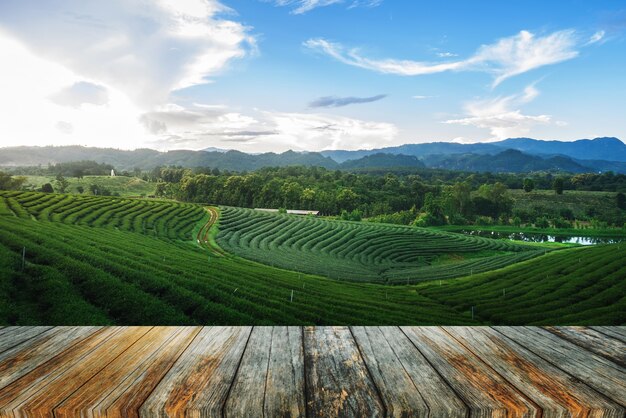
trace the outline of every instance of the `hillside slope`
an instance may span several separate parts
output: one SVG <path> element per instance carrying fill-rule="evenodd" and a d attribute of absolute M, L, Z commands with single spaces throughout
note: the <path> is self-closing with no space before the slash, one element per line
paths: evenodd
<path fill-rule="evenodd" d="M 543 249 L 465 235 L 436 232 L 428 229 L 384 224 L 332 221 L 318 218 L 276 214 L 241 208 L 223 208 L 217 241 L 222 248 L 237 255 L 267 264 L 343 280 L 378 282 L 383 283 L 414 283 L 418 281 L 440 279 L 462 276 L 474 272 L 491 270 L 545 253 Z"/>
<path fill-rule="evenodd" d="M 193 237 L 210 218 L 200 206 L 175 203 L 100 197 L 83 198 L 63 195 L 0 191 L 0 325 L 113 324 L 129 325 L 202 324 L 349 324 L 354 325 L 441 324 L 585 324 L 622 325 L 626 323 L 626 265 L 626 246 L 616 245 L 559 250 L 503 269 L 456 279 L 424 281 L 417 286 L 392 286 L 343 282 L 267 266 L 232 255 L 209 251 L 197 245 Z M 475 306 L 475 321 L 471 317 L 470 306 Z M 298 261 L 308 260 L 302 252 Z"/>

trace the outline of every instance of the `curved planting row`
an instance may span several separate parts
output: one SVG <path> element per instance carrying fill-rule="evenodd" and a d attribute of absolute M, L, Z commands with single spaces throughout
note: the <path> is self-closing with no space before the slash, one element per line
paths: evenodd
<path fill-rule="evenodd" d="M 517 325 L 563 325 L 568 324 L 591 325 L 626 325 L 626 244 L 607 245 L 570 249 L 550 253 L 540 258 L 501 270 L 447 282 L 440 286 L 425 283 L 419 292 L 469 315 L 473 306 L 475 317 L 487 322 Z"/>
<path fill-rule="evenodd" d="M 33 192 L 0 192 L 0 214 L 3 207 L 12 214 L 21 218 L 32 218 L 37 220 L 100 227 L 108 227 L 171 239 L 192 240 L 192 232 L 198 223 L 207 215 L 200 206 L 173 202 L 157 202 L 109 197 L 37 193 Z"/>
<path fill-rule="evenodd" d="M 534 248 L 509 242 L 418 228 L 401 226 L 324 220 L 318 218 L 276 214 L 248 209 L 223 207 L 220 222 L 220 231 L 217 241 L 223 248 L 240 256 L 271 265 L 335 278 L 364 281 L 378 281 L 390 283 L 456 277 L 498 268 L 542 254 L 544 250 L 538 251 Z"/>
<path fill-rule="evenodd" d="M 405 288 L 340 282 L 272 268 L 235 257 L 215 257 L 204 249 L 184 241 L 166 241 L 149 236 L 108 228 L 97 228 L 53 222 L 41 222 L 0 215 L 0 273 L 5 280 L 0 281 L 0 324 L 145 324 L 153 325 L 162 324 L 348 324 L 358 322 L 364 324 L 436 324 L 455 324 L 467 322 L 467 318 L 440 304 L 431 301 Z M 25 264 L 22 268 L 22 252 L 26 248 Z"/>

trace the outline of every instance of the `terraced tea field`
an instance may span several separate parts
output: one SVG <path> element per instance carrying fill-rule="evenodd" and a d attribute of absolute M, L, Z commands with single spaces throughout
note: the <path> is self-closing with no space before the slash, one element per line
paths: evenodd
<path fill-rule="evenodd" d="M 581 248 L 574 248 L 554 252 L 543 257 L 500 270 L 446 282 L 441 286 L 426 285 L 417 288 L 420 293 L 462 312 L 469 312 L 474 305 L 475 317 L 490 323 L 504 323 L 513 325 L 542 324 L 626 324 L 626 244 L 613 244 Z"/>
<path fill-rule="evenodd" d="M 107 228 L 112 228 L 156 236 L 161 238 L 189 240 L 193 229 L 197 227 L 200 221 L 207 216 L 203 208 L 197 205 L 155 201 L 127 199 L 112 197 L 104 197 L 39 193 L 35 192 L 0 192 L 0 213 L 7 210 L 21 218 Z"/>
<path fill-rule="evenodd" d="M 377 282 L 391 284 L 409 284 L 424 280 L 445 279 L 474 274 L 499 268 L 545 254 L 546 249 L 516 244 L 509 242 L 403 226 L 336 221 L 307 217 L 269 213 L 248 209 L 227 207 L 221 210 L 220 231 L 216 241 L 222 248 L 234 254 L 269 265 L 345 280 Z"/>
<path fill-rule="evenodd" d="M 200 206 L 170 202 L 18 192 L 0 192 L 0 325 L 13 324 L 180 324 L 480 324 L 626 324 L 626 247 L 615 245 L 559 250 L 498 270 L 457 279 L 432 280 L 409 286 L 346 282 L 270 266 L 236 256 L 215 247 L 213 241 L 218 212 L 210 207 L 210 214 Z M 512 257 L 533 252 L 525 246 L 490 240 L 454 240 L 455 235 L 423 231 L 425 248 L 429 240 L 452 253 L 480 255 L 503 251 Z M 375 260 L 379 265 L 412 261 L 410 257 L 435 257 L 435 250 L 415 252 L 405 229 L 399 229 L 388 242 L 404 253 L 402 257 L 384 251 L 384 243 L 374 250 L 363 244 L 364 260 Z M 347 242 L 357 239 L 377 243 L 384 238 L 382 230 L 370 231 L 364 239 L 351 223 L 328 222 L 333 228 L 348 225 L 349 236 L 326 238 L 329 242 Z M 277 217 L 294 238 L 302 234 L 314 237 L 306 228 L 296 235 L 294 222 L 323 222 L 317 219 Z M 341 259 L 322 252 L 319 260 L 342 272 Z M 311 244 L 302 243 L 301 260 L 309 260 L 322 241 Z M 363 271 L 375 271 L 357 257 L 348 261 L 350 266 L 364 265 Z M 441 271 L 454 266 L 463 269 L 463 261 L 441 264 Z M 221 229 L 228 224 L 226 208 L 219 219 Z M 493 259 L 500 256 L 466 258 L 465 262 Z M 268 245 L 270 253 L 280 259 L 280 252 Z M 475 320 L 471 316 L 470 307 L 475 305 Z"/>
<path fill-rule="evenodd" d="M 358 320 L 362 324 L 425 323 L 464 323 L 468 319 L 407 289 L 344 283 L 269 267 L 236 257 L 214 255 L 196 244 L 193 233 L 210 219 L 201 206 L 174 203 L 34 193 L 0 192 L 0 324 L 199 324 L 348 324 Z M 79 215 L 84 204 L 91 209 Z M 25 247 L 26 257 L 22 268 L 22 252 Z"/>

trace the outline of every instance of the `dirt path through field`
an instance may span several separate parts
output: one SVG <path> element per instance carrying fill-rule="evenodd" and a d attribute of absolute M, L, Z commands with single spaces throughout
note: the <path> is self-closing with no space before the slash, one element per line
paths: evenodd
<path fill-rule="evenodd" d="M 219 213 L 217 209 L 213 207 L 205 207 L 209 215 L 209 219 L 205 225 L 200 229 L 196 237 L 198 245 L 206 249 L 213 254 L 217 256 L 225 256 L 226 254 L 215 242 L 210 235 L 211 229 L 215 224 L 219 217 Z"/>

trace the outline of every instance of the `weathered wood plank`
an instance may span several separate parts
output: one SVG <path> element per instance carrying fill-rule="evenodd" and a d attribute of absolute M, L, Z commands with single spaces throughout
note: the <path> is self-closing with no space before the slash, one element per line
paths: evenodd
<path fill-rule="evenodd" d="M 12 402 L 23 392 L 34 386 L 41 386 L 45 385 L 47 381 L 52 381 L 57 379 L 70 367 L 83 358 L 106 340 L 115 335 L 121 333 L 122 328 L 105 328 L 100 332 L 96 333 L 81 342 L 68 348 L 49 360 L 0 390 L 0 417 L 13 417 Z"/>
<path fill-rule="evenodd" d="M 101 417 L 174 416 L 289 416 L 397 416 L 533 416 L 624 416 L 626 404 L 626 371 L 623 365 L 625 344 L 617 337 L 623 329 L 612 327 L 492 327 L 352 327 L 303 327 L 169 327 L 155 328 L 129 327 L 57 327 L 33 332 L 32 327 L 9 327 L 0 329 L 0 343 L 7 334 L 18 343 L 0 353 L 0 416 L 67 416 Z"/>
<path fill-rule="evenodd" d="M 540 412 L 538 406 L 530 401 L 514 387 L 441 328 L 435 327 L 402 327 L 402 329 L 418 349 L 453 389 L 469 408 L 471 417 L 525 417 L 538 416 Z"/>
<path fill-rule="evenodd" d="M 5 329 L 0 337 L 0 353 L 10 349 L 42 333 L 52 328 L 51 326 L 34 326 L 32 327 L 24 326 L 18 327 L 8 327 Z"/>
<path fill-rule="evenodd" d="M 626 371 L 620 366 L 600 356 L 590 352 L 543 329 L 535 327 L 498 327 L 494 329 L 571 375 L 579 379 L 622 406 L 626 407 Z"/>
<path fill-rule="evenodd" d="M 249 416 L 254 410 L 256 414 L 261 415 L 264 408 L 264 401 L 273 329 L 272 327 L 256 327 L 252 330 L 248 344 L 244 353 L 225 406 L 225 417 L 234 417 Z"/>
<path fill-rule="evenodd" d="M 360 327 L 352 327 L 353 334 L 374 381 L 380 393 L 387 412 L 387 416 L 396 417 L 425 417 L 429 416 L 444 417 L 465 417 L 467 413 L 467 408 L 441 378 L 401 330 L 397 327 Z"/>
<path fill-rule="evenodd" d="M 622 342 L 626 342 L 626 327 L 622 326 L 592 326 L 590 328 L 602 333 L 613 338 L 621 340 Z"/>
<path fill-rule="evenodd" d="M 592 417 L 621 417 L 624 413 L 623 408 L 607 399 L 594 390 L 559 369 L 491 328 L 485 327 L 445 327 L 444 329 L 458 341 L 471 351 L 529 398 L 541 408 L 543 417 L 565 417 L 569 416 Z"/>
<path fill-rule="evenodd" d="M 11 383 L 62 352 L 68 347 L 86 338 L 101 329 L 100 327 L 55 327 L 32 338 L 0 354 L 0 388 L 4 387 Z"/>
<path fill-rule="evenodd" d="M 54 413 L 56 418 L 107 416 L 108 402 L 102 402 L 114 394 L 120 395 L 119 390 L 124 383 L 129 384 L 128 380 L 129 376 L 136 378 L 140 374 L 152 367 L 153 363 L 162 351 L 168 351 L 168 344 L 180 334 L 193 334 L 189 329 L 173 327 L 156 327 L 151 329 L 98 373 L 56 407 Z M 138 414 L 138 408 L 130 413 Z"/>
<path fill-rule="evenodd" d="M 143 327 L 125 327 L 121 329 L 112 329 L 110 333 L 98 333 L 42 365 L 6 387 L 0 393 L 0 416 L 15 414 L 17 416 L 49 416 L 54 407 L 86 382 L 150 329 Z"/>
<path fill-rule="evenodd" d="M 207 327 L 202 329 L 190 345 L 179 358 L 140 409 L 140 417 L 218 417 L 222 415 L 222 410 L 242 356 L 251 331 L 251 327 Z"/>
<path fill-rule="evenodd" d="M 345 327 L 305 327 L 304 332 L 304 352 L 305 356 L 307 403 L 307 417 L 376 417 L 385 415 L 385 409 L 349 329 Z"/>
<path fill-rule="evenodd" d="M 305 415 L 302 333 L 299 327 L 255 327 L 252 332 L 238 371 L 225 406 L 225 417 L 257 416 L 259 411 L 263 411 L 264 417 L 300 417 Z"/>
<path fill-rule="evenodd" d="M 139 409 L 180 356 L 191 343 L 200 331 L 201 327 L 179 327 L 179 332 L 171 339 L 165 343 L 157 353 L 134 371 L 104 399 L 100 402 L 94 412 L 100 414 L 109 418 L 134 418 L 139 417 Z"/>
<path fill-rule="evenodd" d="M 621 366 L 626 368 L 626 343 L 620 340 L 608 336 L 602 333 L 587 327 L 545 327 L 548 331 L 577 345 L 615 362 Z"/>
<path fill-rule="evenodd" d="M 265 394 L 264 417 L 305 417 L 305 398 L 304 367 L 303 335 L 301 327 L 292 326 L 290 327 L 282 326 L 273 328 L 272 341 Z"/>

